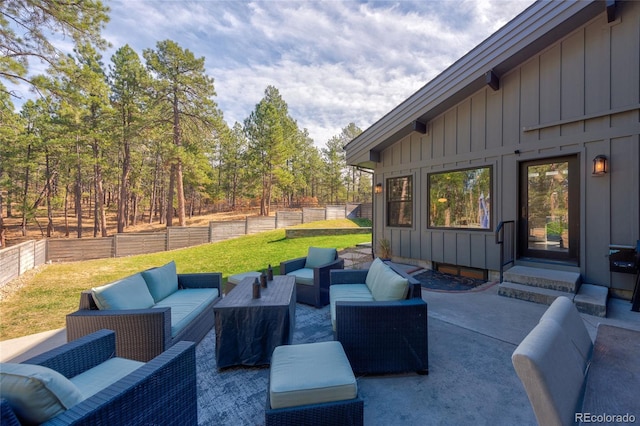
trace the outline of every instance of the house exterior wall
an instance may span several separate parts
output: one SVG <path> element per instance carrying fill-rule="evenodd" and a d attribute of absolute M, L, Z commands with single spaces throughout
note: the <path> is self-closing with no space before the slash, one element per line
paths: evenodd
<path fill-rule="evenodd" d="M 389 238 L 395 256 L 420 263 L 440 262 L 498 271 L 500 254 L 494 232 L 499 221 L 518 220 L 518 175 L 520 162 L 566 155 L 577 155 L 580 163 L 580 238 L 579 269 L 583 282 L 610 287 L 613 294 L 630 297 L 634 282 L 634 275 L 609 272 L 609 244 L 634 246 L 640 237 L 640 2 L 623 2 L 618 7 L 618 19 L 609 24 L 604 13 L 501 76 L 499 90 L 495 91 L 486 86 L 429 122 L 426 134 L 412 132 L 382 151 L 374 172 L 374 183 L 385 183 L 387 178 L 411 175 L 414 183 L 413 226 L 409 228 L 386 227 L 385 195 L 374 195 L 374 240 Z M 428 173 L 456 170 L 479 166 L 492 166 L 493 181 L 492 196 L 493 208 L 489 230 L 460 230 L 428 229 Z M 598 153 L 608 156 L 610 172 L 602 177 L 591 177 L 592 160 Z"/>

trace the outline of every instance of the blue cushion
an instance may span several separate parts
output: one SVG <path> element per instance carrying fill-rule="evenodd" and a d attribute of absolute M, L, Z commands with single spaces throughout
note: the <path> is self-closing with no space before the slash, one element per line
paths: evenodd
<path fill-rule="evenodd" d="M 116 309 L 144 309 L 152 307 L 155 303 L 144 279 L 140 273 L 135 274 L 107 285 L 91 289 L 94 300 L 99 309 L 103 310 Z"/>
<path fill-rule="evenodd" d="M 301 269 L 295 270 L 286 274 L 287 276 L 291 276 L 295 277 L 295 283 L 300 284 L 314 286 L 314 273 L 313 269 L 305 268 Z"/>
<path fill-rule="evenodd" d="M 68 379 L 56 371 L 39 365 L 3 363 L 0 366 L 0 394 L 9 401 L 12 408 L 21 421 L 30 424 L 39 424 L 45 422 L 84 400 L 83 396 L 76 386 Z"/>
<path fill-rule="evenodd" d="M 314 268 L 322 266 L 328 264 L 332 262 L 336 259 L 336 255 L 337 251 L 333 248 L 323 248 L 309 247 L 307 256 L 306 261 L 305 268 Z"/>
<path fill-rule="evenodd" d="M 377 278 L 385 269 L 389 268 L 380 258 L 376 258 L 370 266 L 366 276 L 365 282 L 370 291 L 374 294 L 374 285 L 379 284 Z"/>
<path fill-rule="evenodd" d="M 193 288 L 191 289 L 183 289 L 174 293 L 155 305 L 155 307 L 171 307 L 171 332 L 173 338 L 183 329 L 215 299 L 219 296 L 218 288 Z"/>
<path fill-rule="evenodd" d="M 109 359 L 94 367 L 86 371 L 71 378 L 71 382 L 79 389 L 84 398 L 88 398 L 101 391 L 146 364 L 145 363 L 118 357 L 114 357 Z"/>
<path fill-rule="evenodd" d="M 348 284 L 332 285 L 329 287 L 330 293 L 330 310 L 333 329 L 335 330 L 336 318 L 336 301 L 363 302 L 371 302 L 375 300 L 372 295 L 366 284 L 355 283 L 357 284 Z"/>
<path fill-rule="evenodd" d="M 379 272 L 375 279 L 373 286 L 372 295 L 376 301 L 390 301 L 401 300 L 405 298 L 408 290 L 408 280 L 395 272 L 385 264 L 385 269 Z"/>
<path fill-rule="evenodd" d="M 274 349 L 270 371 L 269 392 L 271 408 L 281 408 L 353 399 L 357 397 L 357 382 L 348 359 L 340 342 L 333 341 L 279 346 Z"/>
<path fill-rule="evenodd" d="M 142 272 L 143 277 L 153 298 L 156 303 L 178 290 L 178 282 L 175 262 L 171 261 L 165 265 L 160 267 L 150 269 Z"/>

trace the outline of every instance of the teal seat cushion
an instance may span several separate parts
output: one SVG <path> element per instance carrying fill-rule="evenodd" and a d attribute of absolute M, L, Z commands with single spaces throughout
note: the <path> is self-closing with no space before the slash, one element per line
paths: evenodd
<path fill-rule="evenodd" d="M 218 289 L 210 288 L 194 288 L 192 289 L 182 289 L 172 294 L 155 305 L 156 308 L 163 307 L 171 307 L 171 333 L 173 338 L 214 300 L 219 296 Z"/>
<path fill-rule="evenodd" d="M 152 307 L 155 302 L 150 292 L 144 279 L 140 273 L 136 274 L 103 286 L 92 288 L 91 290 L 94 301 L 100 310 L 119 309 L 146 309 Z"/>
<path fill-rule="evenodd" d="M 68 379 L 56 371 L 39 365 L 4 363 L 0 363 L 0 395 L 8 400 L 13 410 L 22 422 L 28 424 L 40 424 L 62 413 L 85 399 L 79 389 Z"/>
<path fill-rule="evenodd" d="M 301 269 L 295 270 L 286 274 L 287 276 L 291 276 L 295 277 L 295 283 L 300 284 L 314 286 L 314 273 L 313 269 L 307 268 L 303 268 Z"/>
<path fill-rule="evenodd" d="M 230 283 L 238 285 L 243 279 L 248 278 L 259 278 L 261 274 L 260 272 L 254 271 L 250 271 L 248 272 L 236 274 L 233 275 L 228 277 L 227 282 Z"/>
<path fill-rule="evenodd" d="M 330 293 L 330 310 L 333 329 L 335 330 L 336 318 L 336 310 L 335 303 L 338 301 L 367 302 L 372 302 L 374 299 L 366 284 L 361 284 L 346 284 L 332 285 L 329 287 Z"/>
<path fill-rule="evenodd" d="M 337 253 L 336 249 L 332 248 L 325 248 L 309 247 L 308 252 L 306 259 L 305 268 L 314 268 L 322 266 L 333 262 L 336 258 Z"/>
<path fill-rule="evenodd" d="M 178 282 L 175 262 L 171 261 L 165 265 L 147 270 L 146 270 L 141 273 L 155 302 L 155 304 L 178 290 Z"/>
<path fill-rule="evenodd" d="M 336 341 L 277 346 L 273 352 L 270 371 L 269 390 L 270 404 L 273 409 L 336 401 L 349 400 L 357 397 L 357 383 L 349 362 L 340 343 Z"/>
<path fill-rule="evenodd" d="M 145 363 L 118 357 L 114 357 L 78 375 L 71 378 L 70 380 L 79 390 L 85 399 L 101 391 L 146 364 Z"/>

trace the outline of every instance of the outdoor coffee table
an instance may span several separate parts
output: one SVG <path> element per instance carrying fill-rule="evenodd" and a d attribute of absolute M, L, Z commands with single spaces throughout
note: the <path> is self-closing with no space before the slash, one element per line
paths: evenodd
<path fill-rule="evenodd" d="M 278 346 L 292 343 L 295 325 L 295 307 L 296 303 L 295 278 L 286 276 L 274 276 L 274 280 L 268 282 L 268 288 L 261 288 L 261 297 L 257 299 L 252 298 L 254 277 L 245 278 L 228 294 L 214 306 L 216 342 L 216 362 L 218 369 L 236 365 L 256 366 L 270 364 L 272 352 Z"/>

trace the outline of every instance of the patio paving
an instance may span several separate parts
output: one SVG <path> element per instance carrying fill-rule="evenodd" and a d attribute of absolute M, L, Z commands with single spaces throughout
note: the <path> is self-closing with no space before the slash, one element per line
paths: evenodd
<path fill-rule="evenodd" d="M 479 291 L 457 293 L 422 291 L 429 308 L 429 376 L 412 374 L 358 377 L 359 392 L 365 403 L 364 413 L 366 425 L 388 425 L 392 424 L 415 425 L 490 425 L 536 424 L 532 409 L 512 366 L 510 356 L 517 345 L 536 324 L 547 306 L 499 296 L 496 285 L 486 285 Z M 220 424 L 263 424 L 268 368 L 240 368 L 217 373 L 212 350 L 215 338 L 213 329 L 197 347 L 198 367 L 199 417 L 201 425 Z M 64 343 L 67 337 L 62 329 L 10 341 L 0 342 L 0 360 L 20 361 L 51 347 Z M 319 310 L 298 304 L 295 343 L 331 339 L 328 307 Z M 631 302 L 610 298 L 607 319 L 583 314 L 581 315 L 593 339 L 599 322 L 640 330 L 640 314 L 630 311 Z M 359 260 L 366 263 L 364 252 Z"/>

